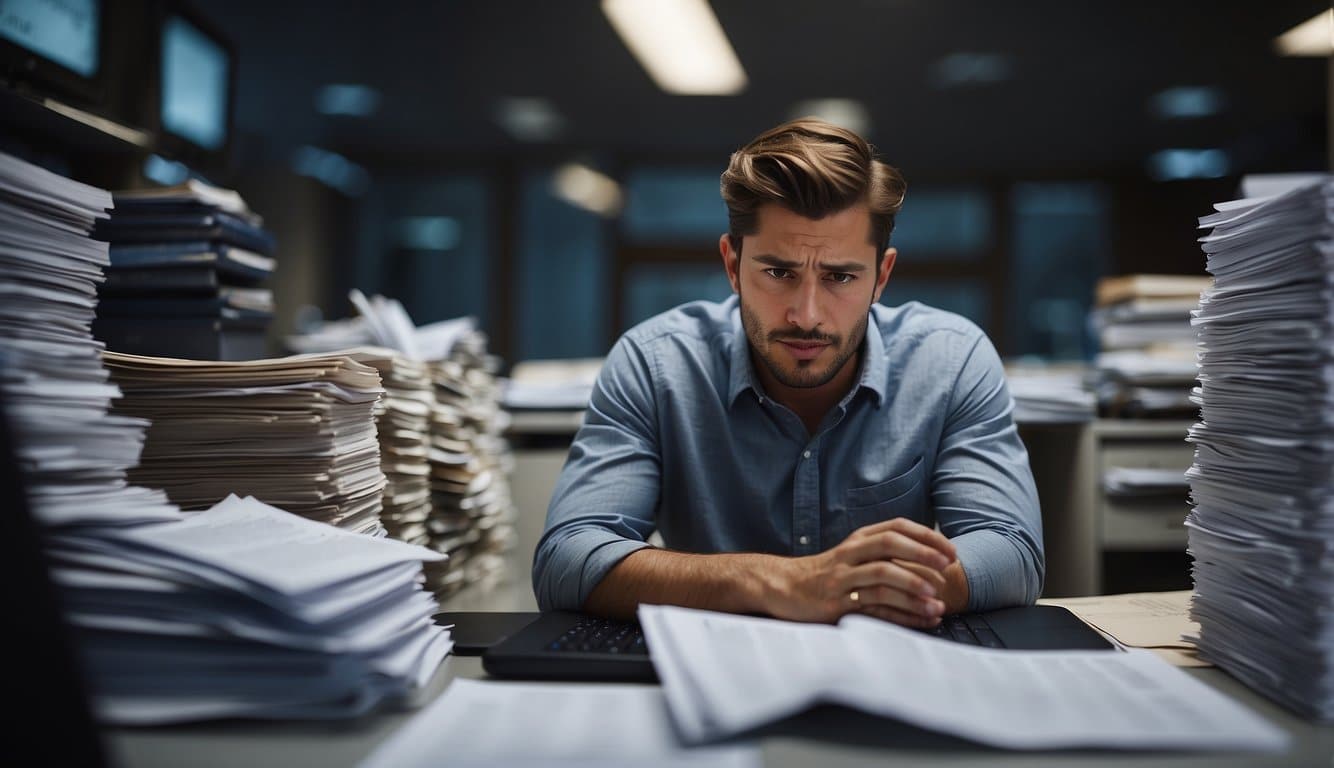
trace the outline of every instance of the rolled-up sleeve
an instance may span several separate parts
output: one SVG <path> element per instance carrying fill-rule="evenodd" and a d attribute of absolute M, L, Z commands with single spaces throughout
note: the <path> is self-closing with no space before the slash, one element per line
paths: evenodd
<path fill-rule="evenodd" d="M 932 497 L 941 531 L 955 544 L 969 584 L 969 610 L 976 611 L 1033 603 L 1041 593 L 1045 567 L 1039 502 L 1027 454 L 1013 420 L 1013 401 L 1005 381 L 1004 370 L 995 349 L 985 335 L 979 334 L 966 354 L 952 391 L 933 478 Z"/>
<path fill-rule="evenodd" d="M 545 532 L 536 547 L 532 576 L 534 592 L 541 610 L 580 610 L 607 572 L 629 554 L 648 545 L 645 541 L 654 529 L 661 479 L 661 463 L 651 361 L 629 337 L 623 337 L 609 354 L 595 384 L 583 426 L 576 435 L 548 508 Z"/>

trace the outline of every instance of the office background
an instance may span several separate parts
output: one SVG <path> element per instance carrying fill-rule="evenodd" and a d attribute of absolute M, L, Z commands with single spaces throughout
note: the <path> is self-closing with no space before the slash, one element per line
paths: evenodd
<path fill-rule="evenodd" d="M 744 70 L 745 84 L 732 95 L 674 95 L 656 86 L 594 2 L 267 2 L 231 0 L 186 5 L 200 25 L 228 42 L 233 63 L 231 134 L 213 151 L 187 143 L 84 147 L 77 153 L 47 152 L 48 163 L 109 188 L 148 186 L 196 173 L 240 192 L 279 238 L 272 345 L 313 321 L 351 315 L 349 288 L 400 298 L 417 324 L 463 315 L 476 316 L 506 365 L 530 358 L 599 357 L 629 325 L 685 300 L 729 293 L 715 250 L 726 220 L 716 183 L 729 153 L 756 133 L 792 115 L 819 113 L 862 130 L 907 177 L 910 189 L 894 241 L 902 256 L 883 301 L 919 299 L 977 320 L 1008 358 L 1088 359 L 1096 348 L 1086 317 L 1099 276 L 1139 272 L 1204 274 L 1193 221 L 1235 192 L 1244 173 L 1322 170 L 1327 165 L 1327 59 L 1278 54 L 1274 38 L 1328 6 L 1320 1 L 1117 3 L 1045 1 L 1014 3 L 843 0 L 835 3 L 718 1 L 711 5 Z M 107 92 L 101 112 L 127 125 L 153 128 L 156 93 L 139 78 L 161 2 L 108 0 Z M 590 199 L 569 202 L 586 170 L 615 185 Z"/>

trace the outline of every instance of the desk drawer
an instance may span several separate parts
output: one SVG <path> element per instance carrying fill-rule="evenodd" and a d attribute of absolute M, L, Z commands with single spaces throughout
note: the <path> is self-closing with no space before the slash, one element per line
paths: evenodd
<path fill-rule="evenodd" d="M 1187 542 L 1187 534 L 1184 522 L 1190 507 L 1184 497 L 1180 499 L 1160 498 L 1103 498 L 1101 528 L 1103 548 L 1109 550 L 1185 550 Z"/>

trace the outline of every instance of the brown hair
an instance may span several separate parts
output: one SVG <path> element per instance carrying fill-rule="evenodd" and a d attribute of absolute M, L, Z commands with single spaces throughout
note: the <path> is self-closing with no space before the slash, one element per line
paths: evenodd
<path fill-rule="evenodd" d="M 804 217 L 817 220 L 860 203 L 868 204 L 871 220 L 870 242 L 877 247 L 876 262 L 878 268 L 906 192 L 906 183 L 898 170 L 879 160 L 874 147 L 854 132 L 809 116 L 788 122 L 764 132 L 732 155 L 727 170 L 721 175 L 721 193 L 728 210 L 730 239 L 733 249 L 740 254 L 742 236 L 756 233 L 758 209 L 766 203 L 776 203 Z"/>

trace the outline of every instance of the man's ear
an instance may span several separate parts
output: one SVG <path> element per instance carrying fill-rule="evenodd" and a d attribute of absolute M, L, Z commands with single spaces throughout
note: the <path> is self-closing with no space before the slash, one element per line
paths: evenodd
<path fill-rule="evenodd" d="M 894 266 L 897 254 L 897 249 L 890 247 L 885 250 L 878 275 L 872 303 L 879 301 Z"/>
<path fill-rule="evenodd" d="M 733 250 L 730 235 L 724 234 L 720 237 L 719 246 L 720 252 L 730 284 L 734 293 L 739 293 L 739 252 Z"/>

